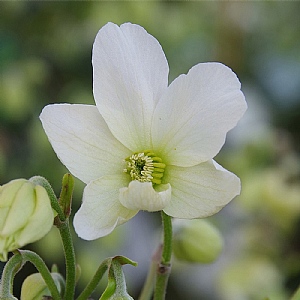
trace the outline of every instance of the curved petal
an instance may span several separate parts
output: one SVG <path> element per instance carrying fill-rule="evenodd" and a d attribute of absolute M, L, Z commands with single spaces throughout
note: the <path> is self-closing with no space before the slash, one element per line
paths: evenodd
<path fill-rule="evenodd" d="M 35 197 L 35 192 L 32 184 L 24 179 L 15 179 L 17 180 L 10 181 L 3 190 L 0 205 L 1 217 L 5 217 L 1 221 L 1 229 L 0 236 L 13 236 L 14 233 L 25 227 L 28 221 L 35 211 L 35 201 L 33 200 Z M 24 201 L 25 198 L 28 201 Z"/>
<path fill-rule="evenodd" d="M 195 66 L 189 71 L 187 75 L 181 75 L 170 85 L 168 91 L 164 94 L 156 107 L 153 118 L 152 134 L 153 142 L 153 149 L 161 153 L 164 158 L 166 157 L 167 163 L 185 167 L 193 166 L 213 158 L 219 152 L 225 141 L 226 133 L 236 125 L 237 121 L 241 118 L 245 111 L 247 106 L 243 94 L 240 90 L 240 83 L 235 74 L 227 67 L 219 63 L 203 63 Z"/>
<path fill-rule="evenodd" d="M 103 177 L 91 182 L 85 187 L 83 195 L 83 201 L 81 206 L 74 218 L 74 224 L 75 230 L 80 237 L 86 240 L 93 240 L 105 236 L 112 232 L 115 227 L 131 219 L 139 210 L 130 210 L 123 206 L 119 201 L 119 191 L 120 187 L 128 185 L 128 180 L 123 176 L 105 176 Z"/>
<path fill-rule="evenodd" d="M 96 37 L 93 49 L 93 73 L 94 79 L 93 83 L 96 105 L 111 131 L 119 141 L 134 152 L 151 147 L 150 141 L 151 120 L 155 104 L 163 91 L 167 88 L 169 71 L 168 64 L 163 51 L 158 41 L 152 36 L 145 31 L 142 27 L 128 23 L 119 26 L 109 23 L 101 28 Z"/>
<path fill-rule="evenodd" d="M 169 166 L 166 171 L 165 180 L 171 184 L 172 188 L 172 199 L 168 206 L 164 210 L 165 213 L 173 217 L 186 219 L 201 218 L 207 217 L 216 213 L 232 200 L 234 197 L 240 193 L 240 181 L 238 177 L 223 168 L 214 161 L 209 161 L 193 167 L 185 167 Z"/>
<path fill-rule="evenodd" d="M 159 211 L 166 207 L 166 205 L 170 202 L 171 198 L 171 188 L 170 184 L 159 185 L 159 190 L 155 190 L 152 186 L 152 182 L 147 182 L 131 181 L 128 186 L 120 189 L 119 199 L 122 204 L 129 209 L 133 209 L 144 210 L 153 212 L 154 211 Z"/>
<path fill-rule="evenodd" d="M 24 226 L 17 239 L 20 246 L 22 246 L 30 242 L 31 243 L 40 239 L 44 236 L 49 232 L 53 225 L 54 215 L 49 199 L 49 197 L 46 191 L 43 187 L 37 185 L 35 188 L 36 198 L 35 208 L 34 213 L 30 218 L 26 226 Z M 29 201 L 26 201 L 27 206 Z"/>
<path fill-rule="evenodd" d="M 123 160 L 132 153 L 120 143 L 111 133 L 96 107 L 97 106 L 82 105 L 56 104 L 46 106 L 43 110 L 40 116 L 44 129 L 53 148 L 59 158 L 72 174 L 84 182 L 87 183 L 104 175 L 122 174 L 124 167 Z"/>

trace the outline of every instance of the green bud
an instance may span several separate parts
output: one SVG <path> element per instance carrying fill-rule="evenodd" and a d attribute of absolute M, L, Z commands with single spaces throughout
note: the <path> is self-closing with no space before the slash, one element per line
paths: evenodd
<path fill-rule="evenodd" d="M 198 263 L 210 263 L 217 259 L 217 258 L 221 252 L 223 245 L 223 240 L 221 235 L 217 228 L 207 221 L 203 219 L 185 220 L 178 220 L 180 219 L 174 221 L 174 228 L 173 251 L 174 254 L 177 259 L 185 262 Z"/>
<path fill-rule="evenodd" d="M 29 181 L 24 179 L 11 180 L 9 183 L 0 186 L 0 261 L 7 261 L 7 253 L 17 249 L 27 244 L 40 239 L 48 233 L 51 228 L 53 223 L 54 215 L 47 192 L 42 186 L 36 185 Z"/>
<path fill-rule="evenodd" d="M 63 176 L 62 183 L 62 187 L 59 199 L 59 202 L 60 206 L 62 209 L 66 218 L 70 217 L 72 201 L 72 197 L 74 186 L 74 180 L 71 174 L 66 174 Z"/>
<path fill-rule="evenodd" d="M 24 300 L 40 300 L 44 298 L 44 297 L 48 297 L 52 296 L 45 282 L 40 273 L 34 273 L 27 277 L 24 281 L 22 285 L 21 292 L 21 299 Z M 63 277 L 58 273 L 51 273 L 51 275 L 57 287 L 60 294 L 63 295 L 65 286 L 65 282 Z"/>

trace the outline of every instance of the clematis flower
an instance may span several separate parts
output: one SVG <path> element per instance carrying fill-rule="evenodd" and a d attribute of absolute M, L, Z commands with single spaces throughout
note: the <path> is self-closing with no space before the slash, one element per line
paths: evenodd
<path fill-rule="evenodd" d="M 229 68 L 220 63 L 200 63 L 190 69 L 187 75 L 181 75 L 168 86 L 168 63 L 159 42 L 140 26 L 127 23 L 119 26 L 108 22 L 98 33 L 94 42 L 92 58 L 93 68 L 93 88 L 96 105 L 83 105 L 57 104 L 46 106 L 40 116 L 45 131 L 57 155 L 71 173 L 87 184 L 84 190 L 82 204 L 74 219 L 75 230 L 80 237 L 90 240 L 109 234 L 115 227 L 131 219 L 139 210 L 154 211 L 162 210 L 172 217 L 189 219 L 206 217 L 216 213 L 240 192 L 240 181 L 236 176 L 223 168 L 213 160 L 225 142 L 226 133 L 235 126 L 246 110 L 246 105 L 239 80 Z"/>

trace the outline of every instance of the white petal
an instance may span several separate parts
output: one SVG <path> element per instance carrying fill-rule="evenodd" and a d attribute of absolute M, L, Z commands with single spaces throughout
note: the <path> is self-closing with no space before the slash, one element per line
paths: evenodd
<path fill-rule="evenodd" d="M 168 64 L 162 49 L 157 40 L 149 34 L 140 26 L 127 23 L 120 26 L 111 23 L 107 23 L 99 32 L 96 37 L 93 49 L 94 96 L 98 109 L 116 138 L 126 146 L 133 151 L 137 151 L 150 148 L 150 141 L 151 120 L 155 104 L 163 91 L 167 88 L 168 82 Z"/>
<path fill-rule="evenodd" d="M 171 186 L 168 184 L 163 185 L 159 185 L 159 190 L 153 189 L 151 182 L 147 182 L 131 181 L 128 187 L 120 189 L 120 193 L 119 197 L 120 201 L 123 205 L 129 209 L 134 209 L 150 211 L 158 211 L 164 209 L 171 199 Z"/>
<path fill-rule="evenodd" d="M 240 181 L 238 177 L 223 168 L 214 161 L 209 161 L 193 167 L 185 167 L 169 166 L 165 173 L 164 179 L 170 183 L 172 187 L 172 199 L 168 206 L 164 209 L 165 213 L 173 217 L 189 219 L 207 217 L 216 213 L 232 200 L 234 197 L 240 193 Z"/>
<path fill-rule="evenodd" d="M 205 63 L 194 66 L 187 75 L 181 75 L 173 82 L 156 107 L 154 114 L 152 131 L 153 145 L 153 149 L 161 154 L 165 158 L 167 163 L 186 167 L 195 165 L 213 158 L 218 153 L 225 141 L 226 133 L 236 125 L 237 121 L 241 118 L 245 111 L 247 106 L 243 94 L 240 90 L 240 83 L 235 74 L 227 67 L 219 63 Z"/>
<path fill-rule="evenodd" d="M 83 105 L 57 104 L 55 105 L 49 105 L 44 108 L 40 116 L 45 131 L 51 144 L 59 158 L 72 174 L 84 182 L 87 183 L 104 175 L 122 174 L 124 167 L 123 160 L 132 153 L 126 148 L 112 135 L 103 119 L 95 106 Z"/>
<path fill-rule="evenodd" d="M 119 201 L 119 191 L 120 187 L 128 185 L 128 180 L 123 176 L 106 176 L 91 182 L 85 187 L 83 195 L 83 201 L 81 206 L 74 218 L 74 224 L 75 230 L 80 237 L 87 240 L 92 240 L 107 235 L 112 232 L 115 227 L 131 219 L 138 211 L 136 210 L 130 210 L 124 207 Z"/>

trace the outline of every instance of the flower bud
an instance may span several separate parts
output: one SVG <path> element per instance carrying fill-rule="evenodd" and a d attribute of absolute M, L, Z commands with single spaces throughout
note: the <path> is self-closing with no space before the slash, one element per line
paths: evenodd
<path fill-rule="evenodd" d="M 51 294 L 45 282 L 40 273 L 34 273 L 27 277 L 24 281 L 22 285 L 21 292 L 21 299 L 24 300 L 39 300 L 43 299 L 43 297 L 51 296 Z M 58 273 L 51 273 L 51 275 L 57 287 L 60 294 L 63 295 L 65 286 L 65 282 L 63 277 Z"/>
<path fill-rule="evenodd" d="M 187 262 L 196 263 L 210 263 L 217 259 L 222 249 L 223 245 L 223 240 L 221 235 L 217 228 L 207 221 L 203 219 L 185 220 L 178 220 L 180 219 L 174 221 L 174 229 L 173 250 L 175 257 L 179 260 Z"/>
<path fill-rule="evenodd" d="M 36 185 L 29 181 L 24 179 L 11 180 L 9 183 L 0 186 L 0 261 L 7 261 L 7 253 L 42 238 L 42 237 L 48 233 L 51 228 L 53 223 L 54 215 L 47 192 L 42 186 Z"/>

